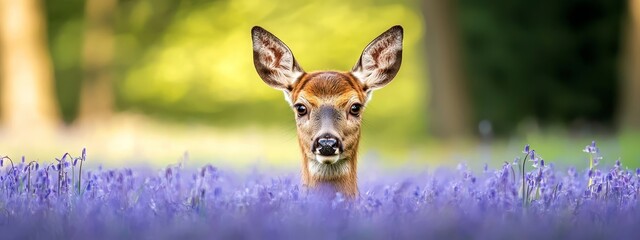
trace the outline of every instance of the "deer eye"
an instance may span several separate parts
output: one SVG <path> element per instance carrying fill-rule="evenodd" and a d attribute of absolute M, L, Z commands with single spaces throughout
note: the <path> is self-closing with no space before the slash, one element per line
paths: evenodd
<path fill-rule="evenodd" d="M 361 112 L 362 106 L 361 104 L 355 103 L 357 104 L 353 104 L 350 109 L 349 113 L 354 116 L 359 116 L 360 112 Z"/>
<path fill-rule="evenodd" d="M 297 114 L 299 117 L 303 116 L 307 114 L 307 109 L 305 105 L 301 104 L 298 104 L 294 105 L 295 110 Z"/>

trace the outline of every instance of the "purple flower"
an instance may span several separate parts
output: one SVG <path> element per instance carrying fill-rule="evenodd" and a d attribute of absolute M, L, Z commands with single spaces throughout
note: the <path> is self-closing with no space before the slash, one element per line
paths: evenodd
<path fill-rule="evenodd" d="M 530 151 L 530 145 L 528 144 L 526 144 L 523 150 L 523 153 L 528 154 Z"/>
<path fill-rule="evenodd" d="M 542 169 L 538 169 L 538 174 L 536 176 L 535 181 L 538 183 L 540 183 L 542 179 L 543 175 L 543 173 Z"/>
<path fill-rule="evenodd" d="M 204 167 L 202 167 L 200 171 L 200 177 L 205 177 L 205 174 L 207 169 Z"/>
<path fill-rule="evenodd" d="M 594 141 L 593 140 L 591 144 L 586 146 L 583 150 L 583 152 L 594 154 L 599 152 L 599 150 L 596 146 L 596 142 Z"/>
<path fill-rule="evenodd" d="M 536 157 L 535 150 L 532 150 L 529 152 L 530 160 L 536 159 Z"/>
<path fill-rule="evenodd" d="M 186 231 L 195 236 L 206 236 L 210 238 L 270 236 L 281 239 L 298 239 L 305 236 L 320 238 L 383 236 L 394 236 L 400 228 L 406 238 L 436 238 L 445 234 L 452 238 L 502 239 L 529 233 L 538 229 L 546 229 L 533 234 L 538 238 L 598 236 L 604 231 L 624 239 L 636 237 L 625 228 L 640 225 L 640 211 L 638 207 L 640 171 L 624 170 L 620 162 L 605 172 L 592 167 L 585 173 L 589 178 L 577 177 L 576 169 L 572 166 L 565 171 L 556 171 L 549 159 L 543 159 L 530 148 L 526 158 L 537 164 L 538 168 L 527 172 L 507 161 L 498 169 L 490 169 L 487 163 L 477 170 L 460 163 L 458 171 L 450 168 L 423 174 L 401 172 L 361 171 L 360 196 L 353 200 L 328 188 L 328 194 L 314 192 L 314 188 L 302 187 L 297 173 L 261 172 L 257 170 L 247 174 L 220 171 L 209 164 L 200 167 L 184 168 L 174 165 L 155 171 L 125 167 L 121 169 L 105 168 L 89 166 L 89 171 L 73 178 L 72 171 L 48 173 L 48 167 L 60 169 L 73 161 L 46 162 L 44 170 L 30 176 L 22 171 L 0 170 L 0 221 L 13 223 L 4 228 L 3 236 L 30 236 L 35 229 L 40 234 L 65 238 L 82 238 L 96 229 L 107 238 L 116 238 L 124 233 L 131 238 L 147 238 L 179 235 Z M 564 223 L 569 223 L 567 228 L 548 227 Z M 37 161 L 27 165 L 38 169 Z M 617 224 L 601 224 L 610 219 Z M 242 226 L 252 226 L 238 231 Z M 26 165 L 17 165 L 21 169 Z"/>
<path fill-rule="evenodd" d="M 537 168 L 540 160 L 542 159 L 538 156 L 540 155 L 536 155 L 535 150 L 531 150 L 530 153 L 530 157 L 529 161 L 531 161 L 533 162 L 532 166 L 535 168 Z"/>

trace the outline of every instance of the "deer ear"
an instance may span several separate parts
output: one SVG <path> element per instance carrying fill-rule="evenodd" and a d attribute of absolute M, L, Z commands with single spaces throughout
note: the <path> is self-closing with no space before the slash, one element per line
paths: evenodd
<path fill-rule="evenodd" d="M 252 30 L 253 53 L 254 65 L 259 75 L 265 83 L 274 88 L 282 90 L 286 93 L 291 91 L 295 82 L 304 72 L 302 68 L 297 63 L 290 49 L 280 40 L 272 34 L 261 27 L 255 26 Z"/>
<path fill-rule="evenodd" d="M 401 65 L 402 55 L 403 29 L 400 25 L 391 28 L 383 33 L 366 46 L 358 61 L 352 70 L 352 74 L 361 81 L 366 92 L 369 93 L 373 90 L 384 87 L 387 84 L 395 77 Z"/>

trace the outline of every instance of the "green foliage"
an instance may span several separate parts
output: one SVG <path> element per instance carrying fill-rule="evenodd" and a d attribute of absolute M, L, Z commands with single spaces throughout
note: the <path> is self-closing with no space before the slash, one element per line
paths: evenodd
<path fill-rule="evenodd" d="M 83 28 L 84 4 L 84 0 L 66 0 L 61 2 L 55 1 L 43 1 L 46 8 L 46 15 L 48 38 L 48 44 L 54 67 L 54 73 L 56 89 L 60 108 L 65 121 L 70 121 L 76 116 L 80 85 L 82 80 L 82 64 L 81 59 Z"/>
<path fill-rule="evenodd" d="M 524 1 L 497 0 L 483 1 L 461 0 L 459 6 L 460 25 L 467 54 L 467 67 L 476 120 L 488 119 L 493 122 L 498 132 L 507 133 L 524 119 L 535 118 L 545 124 L 582 124 L 592 122 L 611 123 L 617 103 L 619 43 L 620 43 L 625 0 L 576 0 L 568 1 L 546 0 L 532 2 Z"/>
<path fill-rule="evenodd" d="M 117 90 L 122 107 L 178 119 L 200 119 L 220 125 L 273 124 L 292 125 L 293 115 L 285 102 L 281 93 L 270 88 L 260 80 L 253 66 L 250 30 L 252 26 L 259 25 L 271 31 L 288 45 L 304 69 L 308 71 L 333 69 L 347 71 L 355 64 L 362 50 L 372 39 L 393 25 L 400 24 L 405 27 L 405 45 L 403 65 L 400 72 L 392 84 L 374 94 L 374 100 L 367 110 L 365 127 L 377 133 L 382 132 L 401 137 L 422 131 L 425 117 L 417 113 L 426 110 L 423 97 L 426 90 L 424 64 L 420 47 L 423 30 L 423 24 L 418 9 L 408 3 L 357 1 L 271 1 L 267 3 L 248 0 L 189 2 L 177 4 L 172 1 L 137 1 L 127 2 L 120 17 L 118 38 L 119 63 L 123 64 Z"/>
<path fill-rule="evenodd" d="M 393 83 L 374 94 L 372 103 L 368 105 L 364 124 L 365 132 L 393 137 L 399 145 L 425 135 L 428 88 L 422 44 L 424 25 L 418 0 L 399 1 L 385 0 L 326 1 L 184 0 L 120 0 L 116 20 L 116 52 L 114 85 L 120 110 L 134 110 L 179 121 L 199 121 L 221 126 L 272 125 L 288 127 L 293 125 L 293 115 L 279 93 L 262 83 L 253 67 L 249 28 L 260 24 L 287 43 L 304 69 L 308 71 L 332 69 L 349 71 L 367 43 L 390 26 L 401 23 L 405 28 L 405 47 L 402 68 Z M 563 1 L 545 0 L 533 2 L 498 0 L 480 1 L 460 0 L 457 8 L 463 41 L 474 118 L 473 122 L 489 119 L 498 133 L 508 133 L 524 120 L 534 118 L 549 125 L 579 122 L 611 122 L 615 110 L 617 93 L 617 64 L 624 0 L 581 0 Z M 65 120 L 72 121 L 76 115 L 82 72 L 82 49 L 84 0 L 65 0 L 63 4 L 46 1 L 49 43 L 54 64 L 57 90 Z"/>

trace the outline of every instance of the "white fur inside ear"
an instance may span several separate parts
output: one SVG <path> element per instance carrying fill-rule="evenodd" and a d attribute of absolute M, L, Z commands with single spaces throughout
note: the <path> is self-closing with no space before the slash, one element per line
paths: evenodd
<path fill-rule="evenodd" d="M 388 76 L 386 73 L 388 69 L 393 68 L 397 61 L 401 61 L 398 58 L 398 52 L 402 51 L 401 39 L 400 42 L 393 41 L 393 43 L 383 46 L 381 42 L 379 46 L 375 45 L 361 56 L 361 62 L 362 66 L 358 71 L 354 71 L 353 75 L 367 87 L 375 89 L 383 87 L 387 83 L 395 76 L 395 72 L 392 76 Z M 378 55 L 377 59 L 374 59 L 374 51 L 376 51 Z"/>
<path fill-rule="evenodd" d="M 271 70 L 271 75 L 264 77 L 270 78 L 277 83 L 277 87 L 282 88 L 293 85 L 296 80 L 302 76 L 304 72 L 300 70 L 296 63 L 292 54 L 289 49 L 283 46 L 278 46 L 277 43 L 270 43 L 270 46 L 264 46 L 262 45 L 254 46 L 254 48 L 258 53 L 259 62 L 266 68 Z"/>
<path fill-rule="evenodd" d="M 364 85 L 366 89 L 378 89 L 383 87 L 393 79 L 397 73 L 401 65 L 402 51 L 403 31 L 400 26 L 395 26 L 386 31 L 366 46 L 359 60 L 353 68 L 351 73 Z"/>
<path fill-rule="evenodd" d="M 289 91 L 287 90 L 283 90 L 285 102 L 286 101 L 288 102 L 290 106 L 293 106 L 293 100 L 291 99 L 291 95 Z"/>
<path fill-rule="evenodd" d="M 372 92 L 373 92 L 372 90 L 368 90 L 366 93 L 366 100 L 365 105 L 371 101 L 372 97 Z"/>
<path fill-rule="evenodd" d="M 272 34 L 265 30 L 259 27 L 254 27 L 252 30 L 252 36 L 254 56 L 254 64 L 258 73 L 265 83 L 276 89 L 290 89 L 294 83 L 305 73 L 296 61 L 290 49 L 280 40 Z"/>
<path fill-rule="evenodd" d="M 368 78 L 371 73 L 370 71 L 353 71 L 352 74 L 354 77 L 362 83 L 364 84 L 366 79 Z"/>

